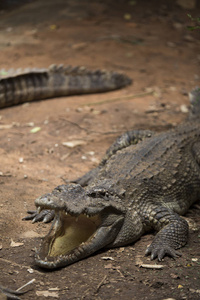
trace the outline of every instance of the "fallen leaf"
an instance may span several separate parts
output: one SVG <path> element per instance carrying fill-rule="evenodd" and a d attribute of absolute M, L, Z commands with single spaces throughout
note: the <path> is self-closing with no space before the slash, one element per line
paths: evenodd
<path fill-rule="evenodd" d="M 199 293 L 200 295 L 200 290 L 196 290 L 191 288 L 188 290 L 193 293 Z"/>
<path fill-rule="evenodd" d="M 36 133 L 40 131 L 41 129 L 41 127 L 35 127 L 31 129 L 30 132 L 31 133 Z"/>
<path fill-rule="evenodd" d="M 85 141 L 81 140 L 72 140 L 74 141 L 64 142 L 61 144 L 64 146 L 66 146 L 70 148 L 73 148 L 80 145 L 84 145 L 85 143 Z"/>
<path fill-rule="evenodd" d="M 176 279 L 180 279 L 180 278 L 177 274 L 171 273 L 170 276 L 171 278 Z"/>
<path fill-rule="evenodd" d="M 13 241 L 13 239 L 11 239 L 11 243 L 10 246 L 13 247 L 18 247 L 24 245 L 24 243 L 16 242 Z"/>
<path fill-rule="evenodd" d="M 56 30 L 57 29 L 57 25 L 53 24 L 49 26 L 50 30 Z"/>
<path fill-rule="evenodd" d="M 124 247 L 120 247 L 118 251 L 119 252 L 124 252 L 125 248 Z"/>
<path fill-rule="evenodd" d="M 36 295 L 39 296 L 50 297 L 59 298 L 59 297 L 58 293 L 54 292 L 44 291 L 36 291 Z"/>
<path fill-rule="evenodd" d="M 29 231 L 24 231 L 21 235 L 20 233 L 20 238 L 32 238 L 44 236 L 43 235 L 42 233 L 38 233 L 32 230 L 27 230 Z"/>
<path fill-rule="evenodd" d="M 180 284 L 179 286 L 178 284 L 178 289 L 182 288 L 184 287 Z"/>
<path fill-rule="evenodd" d="M 143 268 L 154 269 L 160 269 L 164 268 L 164 265 L 160 265 L 150 264 L 142 264 L 139 266 Z"/>
<path fill-rule="evenodd" d="M 90 155 L 92 156 L 96 153 L 94 151 L 93 151 L 86 152 Z"/>
<path fill-rule="evenodd" d="M 137 265 L 141 266 L 143 263 L 143 262 L 140 255 L 136 255 L 135 260 L 135 265 Z"/>
<path fill-rule="evenodd" d="M 13 127 L 13 124 L 7 124 L 9 125 L 3 124 L 1 126 L 0 124 L 0 129 L 9 129 Z"/>
<path fill-rule="evenodd" d="M 198 258 L 193 258 L 191 259 L 193 262 L 197 262 L 198 260 Z"/>
<path fill-rule="evenodd" d="M 112 269 L 113 267 L 113 266 L 110 262 L 110 264 L 105 265 L 104 268 L 107 269 Z"/>
<path fill-rule="evenodd" d="M 9 73 L 8 72 L 4 70 L 0 70 L 0 74 L 1 76 L 5 76 Z"/>
<path fill-rule="evenodd" d="M 131 14 L 127 13 L 125 14 L 124 15 L 124 19 L 127 21 L 131 20 L 132 17 Z"/>
<path fill-rule="evenodd" d="M 111 261 L 115 260 L 111 257 L 101 257 L 101 259 L 106 260 L 113 260 Z"/>
<path fill-rule="evenodd" d="M 34 126 L 34 122 L 30 122 L 26 124 L 28 127 L 33 127 Z"/>

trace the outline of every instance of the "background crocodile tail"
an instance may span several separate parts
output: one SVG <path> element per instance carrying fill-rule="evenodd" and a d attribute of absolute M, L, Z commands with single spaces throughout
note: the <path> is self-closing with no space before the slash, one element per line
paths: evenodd
<path fill-rule="evenodd" d="M 200 116 L 200 88 L 198 87 L 197 87 L 189 93 L 189 97 L 191 105 L 190 117 L 193 117 Z"/>
<path fill-rule="evenodd" d="M 67 67 L 54 65 L 46 69 L 40 69 L 8 70 L 9 71 L 0 70 L 0 108 L 16 105 L 21 103 L 61 96 L 75 95 L 82 94 L 97 93 L 109 91 L 121 88 L 132 83 L 131 79 L 121 73 L 97 70 L 92 72 L 84 67 L 73 67 L 69 66 Z"/>

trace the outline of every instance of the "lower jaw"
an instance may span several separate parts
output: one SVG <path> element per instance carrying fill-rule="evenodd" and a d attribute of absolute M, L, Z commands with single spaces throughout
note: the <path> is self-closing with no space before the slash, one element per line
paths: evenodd
<path fill-rule="evenodd" d="M 75 262 L 83 258 L 87 255 L 83 249 L 87 241 L 91 240 L 97 229 L 97 225 L 100 224 L 100 218 L 96 216 L 88 218 L 84 215 L 79 216 L 78 220 L 74 217 L 68 215 L 67 217 L 65 213 L 60 213 L 56 215 L 51 228 L 48 234 L 44 239 L 39 251 L 36 251 L 35 258 L 36 265 L 41 267 L 50 269 L 55 268 L 66 266 Z"/>

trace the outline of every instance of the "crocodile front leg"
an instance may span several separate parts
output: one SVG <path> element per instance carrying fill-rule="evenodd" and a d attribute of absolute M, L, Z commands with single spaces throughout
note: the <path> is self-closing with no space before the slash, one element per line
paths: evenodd
<path fill-rule="evenodd" d="M 177 214 L 165 207 L 153 207 L 148 210 L 144 217 L 144 222 L 147 228 L 152 228 L 158 232 L 155 237 L 151 245 L 147 249 L 145 255 L 151 255 L 151 260 L 157 258 L 160 262 L 166 255 L 174 258 L 181 255 L 177 250 L 186 244 L 188 240 L 189 227 L 187 222 Z"/>

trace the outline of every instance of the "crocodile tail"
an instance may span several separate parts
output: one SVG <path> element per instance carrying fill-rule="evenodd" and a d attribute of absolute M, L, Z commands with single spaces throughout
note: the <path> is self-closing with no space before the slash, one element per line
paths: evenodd
<path fill-rule="evenodd" d="M 82 94 L 97 93 L 109 91 L 121 88 L 131 83 L 131 79 L 121 73 L 97 70 L 95 71 L 91 71 L 84 67 L 73 67 L 69 66 L 65 67 L 61 65 L 59 66 L 53 65 L 46 69 L 39 69 L 9 70 L 11 71 L 0 70 L 0 108 L 16 105 L 21 103 L 61 96 L 75 95 Z"/>
<path fill-rule="evenodd" d="M 189 117 L 192 118 L 199 116 L 200 116 L 200 88 L 198 87 L 196 87 L 196 88 L 192 90 L 189 94 L 189 97 L 191 105 L 190 113 Z"/>

